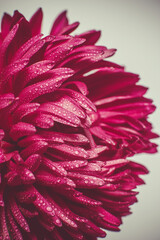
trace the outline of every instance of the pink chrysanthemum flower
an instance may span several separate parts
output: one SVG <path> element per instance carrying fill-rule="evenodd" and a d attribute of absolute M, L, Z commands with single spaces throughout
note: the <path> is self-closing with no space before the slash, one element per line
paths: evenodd
<path fill-rule="evenodd" d="M 12 17 L 6 13 L 3 18 L 0 37 L 0 163 L 1 182 L 0 187 L 0 239 L 7 240 L 11 239 L 20 240 L 47 240 L 51 239 L 60 240 L 82 239 L 94 240 L 107 234 L 101 228 L 118 231 L 121 223 L 121 217 L 130 213 L 129 206 L 135 202 L 137 192 L 131 190 L 144 181 L 138 175 L 147 173 L 147 169 L 141 165 L 128 160 L 125 158 L 140 152 L 147 152 L 154 153 L 157 146 L 149 141 L 157 135 L 151 132 L 151 125 L 147 120 L 147 116 L 155 110 L 151 100 L 144 97 L 146 88 L 136 84 L 139 78 L 136 74 L 126 72 L 123 67 L 111 62 L 103 60 L 115 54 L 115 49 L 108 49 L 102 46 L 95 45 L 100 36 L 100 32 L 93 30 L 72 37 L 70 33 L 78 26 L 78 22 L 69 24 L 64 11 L 54 23 L 49 36 L 43 37 L 41 33 L 42 12 L 40 8 L 28 22 L 17 10 Z"/>

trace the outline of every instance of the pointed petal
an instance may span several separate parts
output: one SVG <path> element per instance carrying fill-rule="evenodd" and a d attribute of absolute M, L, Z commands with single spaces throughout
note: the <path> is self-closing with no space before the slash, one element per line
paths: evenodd
<path fill-rule="evenodd" d="M 10 208 L 13 216 L 19 225 L 22 229 L 28 232 L 30 232 L 30 229 L 28 224 L 26 220 L 23 216 L 15 200 L 12 196 L 10 196 L 9 201 Z"/>
<path fill-rule="evenodd" d="M 75 145 L 77 144 L 78 145 L 88 143 L 89 141 L 84 135 L 80 134 L 70 134 L 58 132 L 50 131 L 46 131 L 48 132 L 41 130 L 40 129 L 39 134 L 47 140 L 50 140 L 50 144 L 53 141 L 58 142 L 62 142 L 60 143 L 66 142 L 71 143 Z"/>
<path fill-rule="evenodd" d="M 61 91 L 68 95 L 74 99 L 76 103 L 83 107 L 85 109 L 89 111 L 89 112 L 96 111 L 96 108 L 94 104 L 86 97 L 80 93 L 77 92 L 73 90 L 67 89 L 62 89 L 59 91 Z"/>
<path fill-rule="evenodd" d="M 17 59 L 23 58 L 23 57 L 27 51 L 31 48 L 33 48 L 33 47 L 36 43 L 37 42 L 41 39 L 42 35 L 43 34 L 39 34 L 31 38 L 27 41 L 18 49 L 13 58 L 14 61 L 19 60 Z"/>
<path fill-rule="evenodd" d="M 70 112 L 79 117 L 84 119 L 85 117 L 86 119 L 86 114 L 84 110 L 79 106 L 80 105 L 75 102 L 77 101 L 72 100 L 74 99 L 69 96 L 65 95 L 63 97 L 63 95 L 61 96 L 60 94 L 59 99 L 55 99 L 54 104 L 64 108 L 65 109 Z"/>
<path fill-rule="evenodd" d="M 32 187 L 28 187 L 23 190 L 20 190 L 22 191 L 16 193 L 16 197 L 18 200 L 19 201 L 22 203 L 33 203 L 35 200 L 37 196 L 35 191 Z"/>
<path fill-rule="evenodd" d="M 62 144 L 60 145 L 50 145 L 49 147 L 53 149 L 53 154 L 56 154 L 57 158 L 59 157 L 58 154 L 62 155 L 67 158 L 72 158 L 70 157 L 74 158 L 73 157 L 77 159 L 77 160 L 80 159 L 84 159 L 88 158 L 88 153 L 83 148 L 70 146 L 71 145 Z M 52 151 L 51 152 L 52 154 Z"/>
<path fill-rule="evenodd" d="M 2 80 L 0 84 L 0 85 L 4 84 L 8 81 L 9 77 L 10 77 L 14 75 L 20 71 L 28 64 L 29 60 L 27 59 L 21 59 L 19 60 L 15 61 L 17 62 L 12 63 L 5 68 L 3 68 L 5 69 L 1 72 L 0 77 Z"/>
<path fill-rule="evenodd" d="M 12 19 L 10 15 L 6 13 L 4 13 L 1 24 L 1 30 L 2 36 L 4 39 L 10 30 L 11 23 Z"/>
<path fill-rule="evenodd" d="M 59 77 L 55 76 L 54 78 L 45 80 L 41 82 L 39 82 L 27 87 L 20 93 L 19 97 L 21 104 L 24 103 L 30 102 L 34 99 L 44 94 L 48 93 L 53 92 L 58 88 L 59 88 L 64 81 L 71 76 L 72 76 L 73 72 L 72 70 L 68 69 L 62 69 L 61 74 Z M 56 70 L 55 71 L 56 73 Z"/>
<path fill-rule="evenodd" d="M 44 60 L 37 62 L 24 69 L 22 73 L 17 77 L 21 79 L 19 80 L 18 84 L 20 84 L 20 86 L 18 86 L 19 89 L 23 89 L 26 85 L 34 79 L 41 76 L 42 75 L 48 71 L 54 66 L 54 62 L 49 60 Z M 17 81 L 16 83 L 15 81 L 15 85 L 17 85 Z M 23 82 L 22 80 L 23 78 Z"/>
<path fill-rule="evenodd" d="M 85 32 L 76 36 L 77 37 L 84 38 L 86 39 L 85 44 L 86 45 L 92 45 L 96 43 L 100 37 L 101 33 L 100 31 L 91 30 L 86 32 Z"/>
<path fill-rule="evenodd" d="M 105 47 L 100 46 L 96 46 L 92 45 L 93 46 L 85 46 L 76 48 L 69 54 L 68 54 L 66 58 L 59 66 L 72 66 L 72 69 L 78 71 L 93 63 L 94 63 L 109 57 L 113 55 L 114 54 L 116 50 L 114 49 L 108 49 Z"/>
<path fill-rule="evenodd" d="M 61 164 L 56 163 L 45 157 L 43 157 L 42 161 L 42 165 L 46 167 L 52 172 L 57 175 L 63 176 L 67 176 L 67 172 L 63 167 Z"/>
<path fill-rule="evenodd" d="M 7 215 L 9 222 L 10 229 L 11 235 L 13 238 L 13 239 L 18 240 L 23 240 L 23 236 L 22 236 L 21 232 L 18 227 L 9 209 L 7 211 Z"/>
<path fill-rule="evenodd" d="M 29 114 L 34 112 L 39 108 L 40 104 L 38 103 L 25 103 L 27 104 L 22 104 L 17 108 L 16 109 L 13 114 L 13 121 L 15 122 L 19 122 L 21 119 Z"/>
<path fill-rule="evenodd" d="M 0 142 L 3 138 L 4 136 L 4 132 L 1 128 L 0 130 Z"/>
<path fill-rule="evenodd" d="M 31 18 L 30 21 L 29 21 L 32 34 L 32 36 L 39 34 L 41 31 L 41 27 L 43 15 L 42 9 L 40 7 Z"/>
<path fill-rule="evenodd" d="M 32 56 L 33 58 L 34 54 L 35 56 L 37 52 L 41 50 L 39 49 L 42 49 L 46 43 L 52 40 L 52 37 L 50 36 L 48 36 L 44 38 L 39 40 L 40 41 L 37 41 L 33 44 L 32 45 L 28 50 L 28 51 L 25 52 L 23 56 L 23 58 L 31 59 Z"/>
<path fill-rule="evenodd" d="M 20 154 L 22 157 L 22 158 L 26 159 L 27 158 L 31 155 L 32 155 L 36 153 L 41 153 L 45 151 L 48 146 L 47 142 L 43 141 L 40 141 L 36 142 L 30 145 L 23 150 L 22 150 Z"/>
<path fill-rule="evenodd" d="M 97 188 L 103 185 L 104 185 L 105 181 L 104 183 L 103 179 L 97 177 L 91 176 L 86 175 L 78 173 L 69 172 L 67 176 L 72 179 L 75 183 L 77 188 L 83 188 L 92 189 Z"/>
<path fill-rule="evenodd" d="M 5 55 L 7 51 L 7 49 L 10 44 L 14 38 L 18 30 L 19 26 L 19 24 L 16 24 L 7 35 L 2 43 L 0 47 L 0 70 L 3 65 L 4 67 L 5 61 Z"/>
<path fill-rule="evenodd" d="M 63 29 L 59 34 L 63 35 L 67 35 L 74 31 L 79 25 L 79 22 L 75 22 L 71 24 L 63 28 Z"/>
<path fill-rule="evenodd" d="M 36 179 L 39 184 L 42 185 L 51 187 L 56 188 L 72 187 L 76 187 L 76 186 L 73 181 L 68 178 L 64 177 L 60 176 L 62 177 L 55 177 L 51 174 L 48 172 L 40 172 L 40 171 L 36 173 Z"/>
<path fill-rule="evenodd" d="M 85 40 L 80 38 L 70 37 L 66 39 L 65 37 L 64 40 L 66 41 L 62 42 L 62 39 L 58 45 L 58 41 L 57 36 L 53 42 L 53 48 L 52 46 L 45 51 L 45 59 L 48 59 L 54 61 L 57 66 L 60 63 L 58 62 L 63 62 L 63 58 L 64 60 L 68 54 L 73 51 L 73 48 L 78 47 L 76 46 L 83 44 Z M 57 41 L 57 45 L 56 43 Z"/>
<path fill-rule="evenodd" d="M 0 209 L 0 216 L 1 214 L 0 221 L 0 225 L 3 226 L 1 230 L 0 229 L 0 233 L 2 233 L 2 237 L 4 237 L 2 239 L 6 240 L 10 240 L 9 230 L 8 229 L 6 220 L 5 211 L 5 210 L 2 206 Z"/>
<path fill-rule="evenodd" d="M 13 94 L 11 93 L 5 93 L 7 94 L 0 95 L 0 109 L 2 109 L 8 106 L 13 102 L 15 98 Z"/>
<path fill-rule="evenodd" d="M 61 162 L 61 166 L 62 166 L 67 170 L 72 170 L 81 169 L 79 168 L 83 167 L 87 165 L 87 161 L 83 160 L 76 160 L 74 161 L 67 161 Z"/>
<path fill-rule="evenodd" d="M 101 139 L 105 140 L 106 142 L 107 143 L 113 145 L 117 144 L 115 142 L 110 135 L 107 135 L 104 130 L 100 127 L 98 126 L 93 126 L 95 127 L 91 127 L 90 132 L 91 130 L 92 134 L 100 138 Z"/>
<path fill-rule="evenodd" d="M 28 123 L 22 122 L 20 122 L 12 126 L 11 131 L 10 129 L 10 134 L 15 141 L 19 139 L 18 138 L 34 134 L 36 132 L 36 128 L 32 125 Z"/>
<path fill-rule="evenodd" d="M 72 85 L 75 86 L 76 86 L 76 87 L 83 95 L 87 95 L 88 93 L 87 87 L 85 83 L 84 82 L 76 81 L 73 81 L 66 83 L 65 86 L 71 86 L 72 89 Z"/>
<path fill-rule="evenodd" d="M 37 209 L 37 210 L 46 215 L 50 217 L 51 217 L 55 216 L 55 212 L 53 208 L 49 202 L 34 188 L 33 188 L 37 197 L 36 198 L 36 199 L 33 204 L 34 204 L 34 205 Z"/>
<path fill-rule="evenodd" d="M 73 126 L 75 126 L 75 127 L 79 125 L 80 125 L 80 120 L 76 115 L 71 112 L 70 112 L 67 110 L 53 103 L 45 103 L 40 106 L 39 111 L 44 113 L 51 114 L 53 119 L 54 120 L 58 122 Z"/>
<path fill-rule="evenodd" d="M 68 20 L 66 16 L 67 11 L 65 11 L 61 13 L 56 19 L 57 20 L 55 20 L 50 33 L 52 35 L 57 35 L 61 32 L 64 27 L 68 25 Z"/>
<path fill-rule="evenodd" d="M 26 159 L 25 164 L 29 170 L 33 172 L 37 170 L 41 162 L 41 156 L 38 154 L 34 154 L 32 155 Z"/>
<path fill-rule="evenodd" d="M 53 127 L 54 125 L 54 118 L 49 114 L 41 112 L 39 112 L 32 115 L 30 115 L 27 117 L 27 121 L 35 126 L 43 129 L 47 129 Z"/>

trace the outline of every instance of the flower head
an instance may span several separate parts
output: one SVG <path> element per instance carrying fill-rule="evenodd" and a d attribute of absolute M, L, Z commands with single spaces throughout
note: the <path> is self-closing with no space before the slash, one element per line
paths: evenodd
<path fill-rule="evenodd" d="M 126 158 L 140 152 L 154 153 L 157 147 L 149 140 L 157 136 L 152 131 L 151 125 L 147 120 L 147 116 L 155 110 L 151 100 L 144 97 L 146 88 L 136 84 L 139 79 L 138 75 L 128 72 L 122 67 L 105 59 L 115 54 L 115 49 L 108 49 L 102 46 L 95 45 L 100 36 L 100 32 L 93 30 L 74 36 L 69 34 L 78 26 L 78 22 L 69 25 L 65 12 L 59 15 L 53 25 L 49 36 L 44 37 L 41 33 L 42 11 L 40 8 L 28 22 L 17 10 L 13 16 L 4 13 L 0 36 L 0 166 L 1 179 L 0 188 L 0 235 L 4 240 L 11 239 L 19 240 L 26 239 L 80 239 L 94 240 L 98 237 L 104 237 L 106 233 L 101 228 L 118 231 L 122 216 L 130 214 L 129 206 L 135 202 L 137 192 L 131 191 L 144 181 L 138 175 L 147 173 L 147 168 Z"/>

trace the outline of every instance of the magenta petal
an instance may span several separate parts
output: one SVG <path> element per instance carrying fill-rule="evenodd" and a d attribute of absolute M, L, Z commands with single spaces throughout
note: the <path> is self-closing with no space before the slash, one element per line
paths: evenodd
<path fill-rule="evenodd" d="M 66 58 L 66 57 L 73 49 L 74 48 L 83 43 L 84 43 L 85 40 L 81 38 L 77 38 L 69 37 L 69 38 L 64 37 L 58 38 L 60 37 L 56 37 L 53 42 L 53 44 L 54 48 L 48 48 L 45 53 L 45 59 L 51 60 L 55 62 L 57 65 L 59 62 L 63 62 L 61 61 Z M 56 43 L 57 41 L 57 45 Z M 58 43 L 59 41 L 59 45 Z"/>
<path fill-rule="evenodd" d="M 25 103 L 27 104 L 22 104 L 14 111 L 13 116 L 14 121 L 16 122 L 20 121 L 23 117 L 31 113 L 32 113 L 38 109 L 40 105 L 39 103 Z"/>
<path fill-rule="evenodd" d="M 5 12 L 2 19 L 1 28 L 2 37 L 5 38 L 9 31 L 10 30 L 11 22 L 12 19 L 10 15 L 6 13 Z"/>
<path fill-rule="evenodd" d="M 56 19 L 57 20 L 55 20 L 50 33 L 52 35 L 57 35 L 68 34 L 75 30 L 78 27 L 79 23 L 77 22 L 74 23 L 69 25 L 68 22 L 68 20 L 66 16 L 67 11 L 65 11 L 61 13 Z"/>
<path fill-rule="evenodd" d="M 4 132 L 1 128 L 0 130 L 0 140 L 2 140 L 4 136 Z"/>
<path fill-rule="evenodd" d="M 54 65 L 53 61 L 45 60 L 43 61 L 38 62 L 34 64 L 33 64 L 25 69 L 21 74 L 19 77 L 21 78 L 19 79 L 23 79 L 23 81 L 19 82 L 20 86 L 19 85 L 18 88 L 23 89 L 23 87 L 24 87 L 31 81 L 36 78 L 41 76 L 42 75 L 46 72 L 50 70 L 53 66 Z M 18 86 L 16 86 L 14 86 L 16 87 Z"/>
<path fill-rule="evenodd" d="M 7 94 L 0 95 L 0 109 L 2 109 L 8 106 L 12 103 L 15 98 L 13 94 L 11 93 Z"/>
<path fill-rule="evenodd" d="M 115 145 L 115 143 L 111 137 L 112 136 L 107 135 L 104 130 L 100 127 L 96 127 L 96 126 L 92 128 L 91 129 L 92 134 L 100 138 L 101 139 L 105 140 L 106 142 L 107 143 L 113 145 Z"/>
<path fill-rule="evenodd" d="M 33 172 L 38 169 L 39 166 L 41 162 L 41 156 L 37 154 L 34 154 L 30 156 L 30 157 L 26 159 L 25 164 L 28 168 L 30 170 Z"/>
<path fill-rule="evenodd" d="M 57 20 L 55 20 L 50 33 L 52 35 L 57 35 L 61 32 L 64 27 L 68 25 L 68 20 L 66 16 L 66 13 L 68 12 L 65 11 L 61 13 L 56 19 Z"/>
<path fill-rule="evenodd" d="M 18 200 L 19 201 L 23 203 L 33 203 L 37 197 L 36 193 L 34 189 L 34 188 L 29 187 L 23 190 L 24 191 L 18 192 L 16 193 L 16 197 Z"/>
<path fill-rule="evenodd" d="M 67 171 L 63 167 L 62 165 L 51 161 L 50 159 L 43 157 L 42 165 L 44 166 L 54 173 L 59 176 L 59 175 L 62 176 L 67 176 Z"/>
<path fill-rule="evenodd" d="M 20 122 L 12 126 L 10 133 L 13 139 L 16 140 L 21 137 L 29 135 L 31 135 L 36 132 L 36 128 L 32 125 L 24 122 Z"/>
<path fill-rule="evenodd" d="M 3 238 L 9 240 L 10 240 L 10 237 L 9 232 L 7 226 L 5 212 L 4 208 L 1 208 L 0 210 L 1 216 L 0 220 L 1 224 L 2 227 L 3 225 L 3 227 L 0 232 L 1 233 Z"/>
<path fill-rule="evenodd" d="M 0 47 L 0 70 L 2 66 L 5 65 L 5 61 L 4 63 L 5 58 L 4 58 L 8 47 L 12 41 L 15 36 L 17 31 L 19 27 L 19 24 L 16 24 L 12 29 L 7 35 L 2 43 Z"/>
<path fill-rule="evenodd" d="M 59 33 L 65 35 L 66 34 L 70 34 L 72 32 L 79 26 L 79 22 L 75 22 L 63 28 L 63 30 Z"/>
<path fill-rule="evenodd" d="M 91 30 L 89 31 L 78 35 L 78 37 L 83 38 L 87 39 L 86 40 L 85 43 L 85 45 L 91 45 L 96 43 L 100 37 L 101 33 L 100 31 Z"/>
<path fill-rule="evenodd" d="M 32 16 L 29 22 L 30 22 L 31 30 L 33 36 L 39 34 L 41 31 L 41 26 L 43 15 L 42 9 L 40 8 L 39 8 L 36 13 Z"/>
<path fill-rule="evenodd" d="M 43 141 L 46 139 L 42 137 L 37 135 L 38 134 L 33 134 L 35 135 L 26 136 L 26 137 L 21 139 L 18 141 L 18 145 L 23 148 L 27 147 L 28 146 L 33 143 L 41 141 Z"/>
<path fill-rule="evenodd" d="M 17 226 L 17 225 L 10 211 L 8 209 L 7 211 L 7 215 L 9 222 L 10 229 L 11 235 L 14 239 L 24 240 L 23 239 L 21 232 Z"/>
<path fill-rule="evenodd" d="M 124 67 L 105 59 L 114 55 L 116 49 L 109 49 L 103 46 L 95 45 L 100 36 L 100 31 L 92 30 L 75 36 L 70 34 L 79 26 L 78 22 L 69 24 L 65 11 L 58 16 L 52 26 L 50 35 L 43 37 L 41 29 L 43 15 L 41 7 L 35 13 L 28 22 L 21 13 L 16 10 L 12 16 L 4 14 L 1 25 L 0 40 L 0 239 L 7 240 L 25 240 L 29 239 L 36 240 L 44 239 L 49 240 L 95 240 L 106 237 L 106 232 L 102 230 L 120 231 L 123 216 L 128 216 L 131 212 L 129 207 L 137 201 L 137 193 L 133 190 L 139 185 L 144 184 L 144 180 L 139 176 L 149 172 L 144 166 L 128 159 L 136 154 L 143 153 L 156 153 L 157 145 L 150 140 L 159 136 L 152 131 L 152 126 L 148 119 L 148 115 L 154 111 L 155 107 L 151 100 L 145 97 L 146 87 L 138 85 L 139 78 L 137 74 L 126 72 Z"/>
<path fill-rule="evenodd" d="M 72 88 L 72 84 L 73 86 L 74 84 L 83 95 L 87 95 L 88 92 L 87 87 L 83 82 L 77 81 L 73 81 L 71 82 L 66 84 L 66 86 L 70 86 L 70 84 Z"/>
<path fill-rule="evenodd" d="M 32 44 L 32 46 L 24 53 L 23 58 L 30 58 L 34 56 L 37 52 L 41 50 L 48 41 L 52 39 L 53 38 L 49 36 L 49 37 L 44 38 L 37 41 L 33 44 L 33 42 L 31 42 Z M 35 39 L 37 40 L 36 37 Z"/>
<path fill-rule="evenodd" d="M 38 193 L 38 191 L 36 191 L 36 195 L 37 197 L 35 201 L 34 200 L 34 204 L 38 211 L 39 211 L 47 215 L 52 217 L 53 216 L 55 215 L 54 209 L 50 206 L 52 205 L 48 203 L 45 199 L 46 198 L 43 198 L 41 194 Z"/>
<path fill-rule="evenodd" d="M 66 142 L 71 143 L 75 145 L 79 145 L 89 143 L 89 142 L 88 138 L 81 134 L 72 134 L 62 133 L 51 131 L 46 131 L 48 132 L 41 130 L 39 130 L 39 132 L 40 136 L 44 137 L 49 143 L 52 143 L 57 142 L 62 143 Z"/>
<path fill-rule="evenodd" d="M 32 144 L 26 148 L 21 151 L 21 156 L 26 159 L 28 157 L 33 154 L 38 153 L 44 152 L 46 149 L 48 145 L 45 141 L 38 141 L 40 142 L 36 142 Z"/>
<path fill-rule="evenodd" d="M 60 144 L 62 145 L 50 145 L 49 147 L 54 149 L 55 150 L 56 150 L 61 154 L 67 157 L 75 157 L 77 159 L 86 159 L 89 155 L 83 148 L 70 146 L 65 144 Z M 57 156 L 58 158 L 58 155 Z"/>
<path fill-rule="evenodd" d="M 66 59 L 60 66 L 68 66 L 72 65 L 73 70 L 74 69 L 80 69 L 86 67 L 86 64 L 89 64 L 88 65 L 92 63 L 97 62 L 111 56 L 115 53 L 116 50 L 114 49 L 108 49 L 104 47 L 100 46 L 83 46 L 78 48 L 77 48 L 74 50 L 69 54 L 68 55 Z"/>
<path fill-rule="evenodd" d="M 70 113 L 75 115 L 78 116 L 78 117 L 83 119 L 86 118 L 86 114 L 85 112 L 78 103 L 77 104 L 75 100 L 74 102 L 74 99 L 69 96 L 65 96 L 67 95 L 63 96 L 60 96 L 60 99 L 56 99 L 54 103 L 60 107 L 63 107 L 61 108 L 65 109 L 70 112 Z"/>
<path fill-rule="evenodd" d="M 14 198 L 13 200 L 13 197 L 11 197 L 9 202 L 12 214 L 15 219 L 19 225 L 20 225 L 22 229 L 28 232 L 30 232 L 29 226 L 22 214 L 21 211 L 20 211 L 18 206 Z"/>
<path fill-rule="evenodd" d="M 51 78 L 53 79 L 48 79 L 44 81 L 36 83 L 32 85 L 25 88 L 22 91 L 19 96 L 21 103 L 25 103 L 30 102 L 34 99 L 44 94 L 48 93 L 53 92 L 59 87 L 60 87 L 63 82 L 64 81 L 72 75 L 73 73 L 74 72 L 69 69 L 68 68 L 62 76 Z"/>
<path fill-rule="evenodd" d="M 67 90 L 62 89 L 64 90 L 60 90 L 72 97 L 77 103 L 78 104 L 80 105 L 87 110 L 91 112 L 94 111 L 96 111 L 96 107 L 95 106 L 89 99 L 84 96 L 83 96 L 77 92 L 76 92 L 72 90 L 66 89 Z"/>
<path fill-rule="evenodd" d="M 72 180 L 65 177 L 54 177 L 50 174 L 47 172 L 38 172 L 36 175 L 37 182 L 41 185 L 59 188 L 63 187 L 62 188 L 67 186 L 68 187 L 76 187 L 75 183 Z"/>
<path fill-rule="evenodd" d="M 80 125 L 80 121 L 78 117 L 76 115 L 69 111 L 53 103 L 49 104 L 51 103 L 47 103 L 40 106 L 39 111 L 46 113 L 51 114 L 53 119 L 58 122 L 68 124 L 66 125 L 76 126 Z"/>
<path fill-rule="evenodd" d="M 86 189 L 94 188 L 104 185 L 105 181 L 104 183 L 103 179 L 92 176 L 89 176 L 89 177 L 85 175 L 76 173 L 68 173 L 68 175 L 72 180 L 73 178 L 73 180 L 78 188 L 88 188 Z"/>
<path fill-rule="evenodd" d="M 28 59 L 24 59 L 22 60 L 18 60 L 15 62 L 9 65 L 5 68 L 4 69 L 1 73 L 0 77 L 4 80 L 0 82 L 2 83 L 0 84 L 3 84 L 7 82 L 10 76 L 11 76 L 15 74 L 24 68 L 28 63 Z"/>
<path fill-rule="evenodd" d="M 14 60 L 16 60 L 23 57 L 26 52 L 32 47 L 34 46 L 34 44 L 40 40 L 42 36 L 42 34 L 37 34 L 39 35 L 34 36 L 31 38 L 20 47 L 17 51 L 14 56 Z"/>

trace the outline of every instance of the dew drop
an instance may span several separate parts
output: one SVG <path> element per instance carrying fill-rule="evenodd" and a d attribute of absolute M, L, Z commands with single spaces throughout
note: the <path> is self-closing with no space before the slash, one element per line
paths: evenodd
<path fill-rule="evenodd" d="M 52 212 L 52 208 L 48 206 L 46 209 L 46 210 L 50 212 L 51 210 Z"/>

